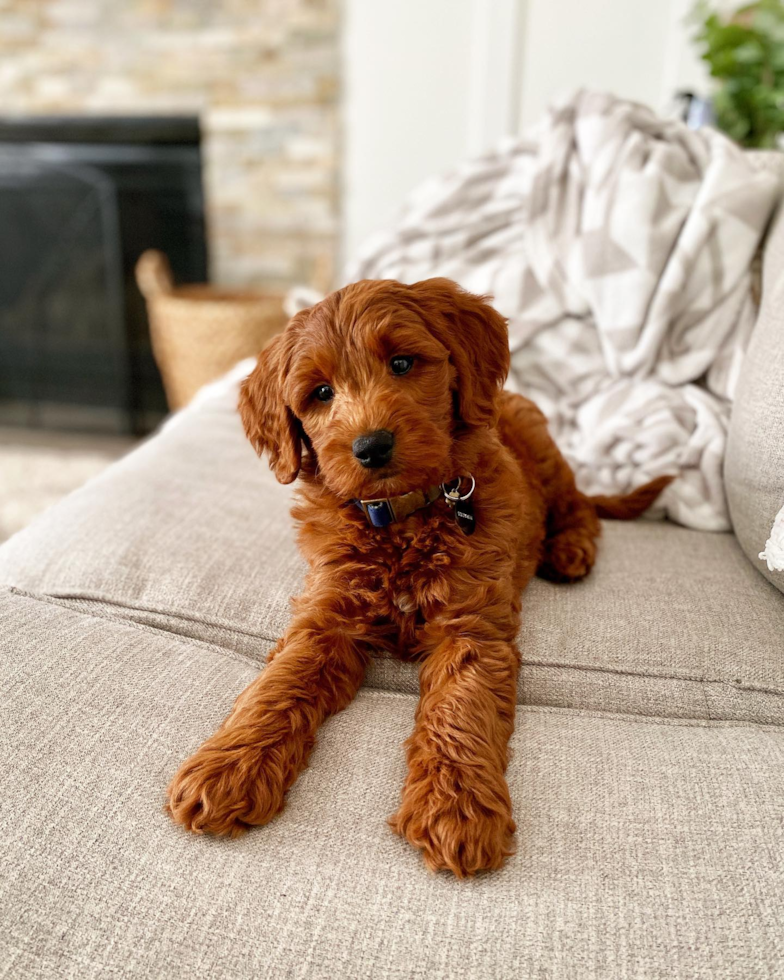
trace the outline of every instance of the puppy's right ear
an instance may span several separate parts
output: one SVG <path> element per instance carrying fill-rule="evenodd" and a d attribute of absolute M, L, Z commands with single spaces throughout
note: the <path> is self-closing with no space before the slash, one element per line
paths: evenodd
<path fill-rule="evenodd" d="M 269 464 L 279 482 L 286 484 L 293 482 L 299 473 L 301 462 L 301 441 L 298 421 L 286 404 L 283 395 L 283 383 L 288 370 L 291 342 L 291 333 L 288 329 L 273 340 L 260 354 L 255 368 L 241 385 L 239 399 L 239 411 L 246 434 L 259 456 L 266 451 L 269 458 Z"/>

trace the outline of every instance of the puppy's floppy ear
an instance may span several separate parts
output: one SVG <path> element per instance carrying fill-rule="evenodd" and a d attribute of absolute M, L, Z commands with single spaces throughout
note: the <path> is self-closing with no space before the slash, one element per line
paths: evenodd
<path fill-rule="evenodd" d="M 510 362 L 507 322 L 488 302 L 488 298 L 466 292 L 450 279 L 434 278 L 416 283 L 411 287 L 420 306 L 426 315 L 429 328 L 439 342 L 447 348 L 457 373 L 457 391 L 459 402 L 459 415 L 468 425 L 485 426 L 494 424 L 497 419 L 497 396 L 505 381 L 509 370 Z"/>
<path fill-rule="evenodd" d="M 299 473 L 301 462 L 301 439 L 298 421 L 286 404 L 283 395 L 283 383 L 287 374 L 291 345 L 291 334 L 289 328 L 274 339 L 259 355 L 256 367 L 241 385 L 239 399 L 239 411 L 246 434 L 259 456 L 266 451 L 269 457 L 269 464 L 279 482 L 286 484 L 293 482 Z"/>

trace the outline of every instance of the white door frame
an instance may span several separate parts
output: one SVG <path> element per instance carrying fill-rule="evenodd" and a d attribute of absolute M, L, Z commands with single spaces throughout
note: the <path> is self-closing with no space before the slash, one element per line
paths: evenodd
<path fill-rule="evenodd" d="M 473 35 L 470 70 L 470 101 L 468 107 L 468 153 L 475 154 L 483 152 L 504 136 L 517 134 L 520 116 L 522 68 L 527 0 L 472 0 Z"/>

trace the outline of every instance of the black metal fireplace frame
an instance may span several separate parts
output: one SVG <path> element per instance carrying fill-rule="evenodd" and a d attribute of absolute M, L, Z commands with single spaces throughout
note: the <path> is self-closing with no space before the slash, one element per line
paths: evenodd
<path fill-rule="evenodd" d="M 201 182 L 200 127 L 196 117 L 170 116 L 137 117 L 41 116 L 20 118 L 0 118 L 0 181 L 13 169 L 33 180 L 45 171 L 51 178 L 83 183 L 99 206 L 105 256 L 106 311 L 102 320 L 111 351 L 113 378 L 112 408 L 120 407 L 125 421 L 119 428 L 139 434 L 150 429 L 166 411 L 163 390 L 151 355 L 145 307 L 132 275 L 136 260 L 147 247 L 159 248 L 168 254 L 177 279 L 182 282 L 204 281 L 208 273 L 203 191 Z M 56 424 L 45 400 L 37 390 L 36 366 L 28 363 L 25 424 Z M 141 221 L 134 223 L 133 208 L 147 194 L 152 203 Z M 31 279 L 30 288 L 43 287 L 48 270 L 43 266 Z M 175 208 L 168 183 L 179 174 Z M 0 409 L 3 403 L 2 373 L 0 369 Z M 19 376 L 13 375 L 14 385 L 20 384 Z"/>

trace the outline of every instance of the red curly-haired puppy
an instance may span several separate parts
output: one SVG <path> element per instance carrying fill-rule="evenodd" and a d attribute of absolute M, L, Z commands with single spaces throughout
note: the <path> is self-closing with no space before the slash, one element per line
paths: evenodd
<path fill-rule="evenodd" d="M 534 573 L 565 583 L 583 578 L 594 564 L 600 516 L 631 518 L 645 510 L 669 479 L 659 479 L 624 498 L 587 498 L 576 489 L 573 474 L 549 436 L 545 418 L 530 401 L 501 391 L 510 364 L 506 321 L 483 298 L 469 294 L 447 279 L 432 279 L 409 286 L 393 281 L 361 281 L 340 290 L 293 318 L 285 331 L 265 349 L 241 390 L 240 411 L 248 437 L 259 453 L 266 451 L 277 478 L 285 484 L 301 478 L 293 515 L 299 523 L 299 543 L 310 567 L 305 593 L 295 601 L 294 619 L 263 672 L 243 692 L 220 729 L 179 769 L 168 790 L 172 818 L 192 831 L 231 835 L 268 822 L 283 808 L 286 792 L 306 765 L 322 722 L 348 705 L 359 688 L 373 650 L 421 660 L 421 695 L 408 748 L 408 773 L 392 828 L 422 852 L 428 865 L 464 876 L 500 866 L 512 852 L 515 827 L 505 775 L 515 714 L 521 593 Z"/>

